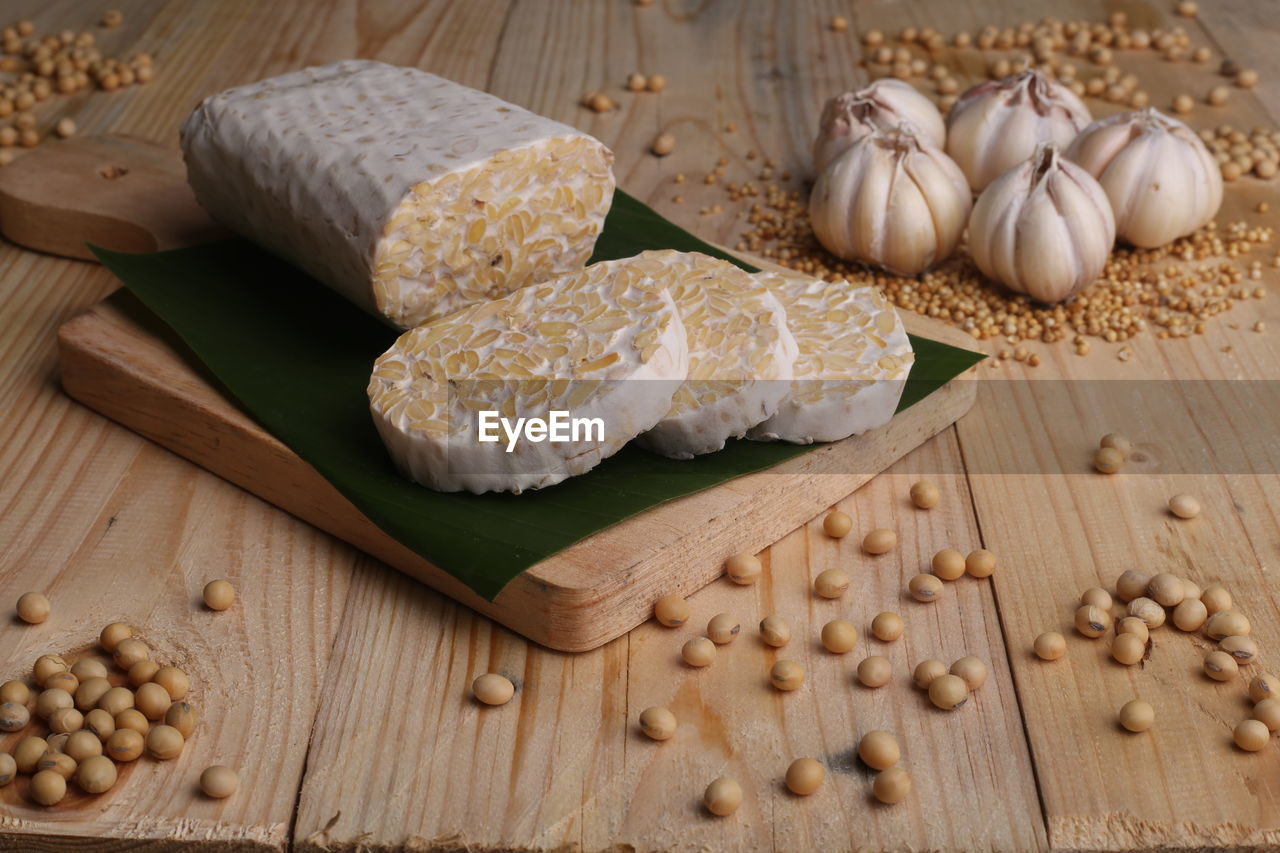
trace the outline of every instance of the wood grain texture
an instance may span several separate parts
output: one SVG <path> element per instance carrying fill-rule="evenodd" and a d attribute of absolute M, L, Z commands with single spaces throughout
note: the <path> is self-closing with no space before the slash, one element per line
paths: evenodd
<path fill-rule="evenodd" d="M 56 385 L 55 328 L 117 286 L 101 268 L 0 246 L 0 394 L 4 399 L 0 448 L 0 569 L 6 601 L 28 589 L 43 589 L 53 600 L 54 614 L 45 625 L 31 627 L 0 619 L 0 677 L 21 676 L 38 654 L 84 648 L 108 620 L 124 619 L 138 625 L 160 655 L 187 667 L 203 720 L 180 760 L 163 764 L 143 759 L 128 768 L 112 793 L 94 798 L 73 794 L 56 810 L 32 806 L 21 781 L 0 790 L 0 848 L 18 850 L 119 849 L 282 850 L 288 845 L 322 678 L 343 609 L 356 553 L 352 549 L 108 422 L 66 398 Z M 277 26 L 255 31 L 249 3 L 227 16 L 214 4 L 124 2 L 126 26 L 100 40 L 156 54 L 161 68 L 173 60 L 173 73 L 125 93 L 59 101 L 38 113 L 42 127 L 73 111 L 82 130 L 121 129 L 173 141 L 180 116 L 207 90 L 198 82 L 214 58 L 237 43 L 249 58 L 276 54 L 268 46 L 298 9 L 283 9 Z M 5 15 L 32 17 L 42 29 L 91 27 L 102 10 L 75 3 L 16 2 L 5 6 Z M 210 763 L 227 763 L 239 770 L 243 792 L 229 801 L 208 800 L 195 787 L 200 771 Z M 213 614 L 198 606 L 200 587 L 213 576 L 231 577 L 242 599 L 229 613 Z M 240 66 L 244 79 L 259 76 L 255 68 Z"/>
<path fill-rule="evenodd" d="M 532 647 L 464 610 L 380 572 L 356 581 L 352 607 L 368 614 L 365 629 L 338 642 L 328 690 L 350 695 L 377 696 L 397 734 L 360 724 L 361 710 L 343 702 L 326 706 L 318 721 L 298 818 L 297 839 L 302 850 L 357 850 L 372 837 L 391 847 L 415 849 L 831 850 L 856 846 L 879 849 L 1040 849 L 1045 842 L 991 587 L 971 578 L 951 584 L 938 604 L 919 604 L 904 595 L 905 582 L 941 547 L 971 548 L 978 541 L 962 476 L 939 478 L 943 501 L 933 512 L 916 511 L 905 498 L 913 475 L 889 473 L 838 505 L 854 518 L 854 532 L 885 525 L 899 530 L 904 547 L 874 559 L 860 552 L 858 535 L 835 541 L 822 532 L 820 517 L 765 551 L 766 574 L 754 588 L 718 581 L 690 597 L 694 615 L 683 629 L 665 629 L 651 622 L 595 652 L 570 657 Z M 932 656 L 949 662 L 968 653 L 991 662 L 991 678 L 967 706 L 952 714 L 934 709 L 909 680 L 914 663 Z M 869 796 L 870 775 L 853 753 L 859 735 L 877 727 L 897 734 L 916 787 L 908 804 L 891 809 Z M 743 632 L 705 671 L 683 666 L 678 649 L 719 611 L 739 618 Z M 712 819 L 701 807 L 701 793 L 711 778 L 734 775 L 747 791 L 744 806 L 731 820 Z M 787 764 L 802 754 L 816 757 L 830 768 L 825 786 L 808 800 L 790 795 L 780 783 Z M 470 680 L 487 670 L 505 673 L 517 686 L 516 698 L 502 708 L 480 706 L 469 695 Z M 955 439 L 942 436 L 899 463 L 904 471 L 958 469 Z M 863 635 L 855 651 L 843 656 L 829 654 L 816 642 L 821 625 L 833 618 L 849 618 Z M 657 704 L 669 706 L 681 723 L 673 740 L 658 744 L 639 733 L 638 711 Z M 852 671 L 867 654 L 885 654 L 893 662 L 894 681 L 877 691 L 855 684 Z M 768 668 L 782 657 L 802 663 L 808 675 L 802 690 L 785 695 L 768 686 Z M 821 600 L 812 591 L 812 576 L 834 566 L 850 572 L 855 583 L 843 600 Z M 881 609 L 898 611 L 908 624 L 904 638 L 891 645 L 868 638 L 869 622 Z M 780 651 L 762 645 L 755 625 L 770 612 L 788 619 L 794 639 Z M 394 689 L 398 673 L 416 665 L 423 681 L 449 687 L 428 692 Z M 965 812 L 953 808 L 958 792 L 989 807 Z M 404 625 L 405 643 L 388 625 Z"/>
<path fill-rule="evenodd" d="M 321 686 L 306 744 L 295 737 L 270 755 L 302 784 L 286 808 L 284 791 L 210 807 L 198 823 L 175 820 L 200 804 L 173 783 L 195 763 L 134 776 L 118 792 L 51 818 L 0 792 L 0 846 L 18 849 L 124 849 L 129 828 L 156 826 L 156 849 L 296 844 L 301 849 L 620 848 L 624 845 L 761 849 L 1118 849 L 1275 845 L 1278 781 L 1274 750 L 1251 756 L 1232 750 L 1225 737 L 1244 709 L 1238 688 L 1196 680 L 1197 642 L 1163 628 L 1145 670 L 1111 666 L 1102 644 L 1071 637 L 1069 658 L 1046 667 L 1027 655 L 1030 636 L 1068 623 L 1079 590 L 1131 566 L 1177 566 L 1196 578 L 1229 580 L 1248 604 L 1268 667 L 1273 665 L 1279 486 L 1274 475 L 1134 473 L 1105 480 L 1086 473 L 1088 445 L 1118 421 L 1159 460 L 1190 443 L 1178 422 L 1107 410 L 1023 378 L 1275 378 L 1280 360 L 1274 333 L 1251 332 L 1255 319 L 1280 328 L 1275 298 L 1250 302 L 1186 342 L 1140 338 L 1127 365 L 1105 344 L 1084 360 L 1059 347 L 1038 348 L 1046 364 L 1034 371 L 1006 361 L 980 375 L 1018 381 L 990 391 L 953 434 L 933 440 L 893 469 L 908 478 L 924 472 L 956 499 L 921 517 L 900 505 L 904 482 L 881 476 L 849 501 L 861 527 L 900 517 L 922 555 L 938 544 L 988 544 L 1003 562 L 991 585 L 963 581 L 922 623 L 904 601 L 911 637 L 889 651 L 899 670 L 917 654 L 990 653 L 994 676 L 970 707 L 949 716 L 910 704 L 920 697 L 898 682 L 869 698 L 835 673 L 853 665 L 805 647 L 813 691 L 782 697 L 752 687 L 768 656 L 745 635 L 722 654 L 719 668 L 690 674 L 673 659 L 679 636 L 648 625 L 590 654 L 567 656 L 541 650 L 398 574 L 329 539 L 65 399 L 55 388 L 54 330 L 114 286 L 101 269 L 0 247 L 0 574 L 4 597 L 57 583 L 59 623 L 32 630 L 4 624 L 4 673 L 26 666 L 50 629 L 77 643 L 103 615 L 146 611 L 166 595 L 109 580 L 145 557 L 153 567 L 181 566 L 190 590 L 210 566 L 247 566 L 267 529 L 271 556 L 259 570 L 298 582 L 273 587 L 272 615 L 305 619 L 304 594 L 343 601 L 324 672 L 306 667 Z M 1098 18 L 1120 8 L 1144 26 L 1174 23 L 1262 73 L 1262 85 L 1219 111 L 1198 106 L 1190 123 L 1276 124 L 1275 13 L 1264 1 L 1201 0 L 1198 21 L 1174 20 L 1163 0 L 736 3 L 660 0 L 644 10 L 625 2 L 154 2 L 119 0 L 128 20 L 104 42 L 156 54 L 161 72 L 149 87 L 52 103 L 39 112 L 42 127 L 70 113 L 85 132 L 128 132 L 173 145 L 179 120 L 203 94 L 309 63 L 357 55 L 419 65 L 582 127 L 614 146 L 621 185 L 699 235 L 733 245 L 742 211 L 698 215 L 723 196 L 699 178 L 721 155 L 746 173 L 754 150 L 803 176 L 811 128 L 823 97 L 858 80 L 858 28 L 930 24 L 944 31 L 1053 16 Z M 838 559 L 856 566 L 858 596 L 843 604 L 859 625 L 891 593 L 876 564 L 816 534 L 798 533 L 770 549 L 768 582 L 746 590 L 715 584 L 694 598 L 697 613 L 783 608 L 810 621 L 802 578 Z M 838 758 L 862 723 L 896 725 L 918 792 L 899 809 L 870 808 L 861 771 L 833 772 L 817 797 L 798 802 L 776 787 L 785 760 L 802 753 Z M 1275 468 L 1274 446 L 1260 445 L 1238 386 L 1221 386 L 1221 402 L 1183 413 L 1213 448 Z M 241 722 L 296 712 L 294 689 L 253 673 L 270 671 L 272 653 L 247 629 L 230 646 L 255 668 L 239 685 Z M 1139 68 L 1157 106 L 1182 89 L 1199 96 L 1210 84 L 1199 68 L 1121 56 L 1120 65 Z M 13 0 L 4 8 L 50 29 L 91 25 L 101 9 L 69 0 Z M 696 805 L 705 777 L 729 769 L 748 785 L 748 801 L 736 819 L 713 820 Z M 513 704 L 482 713 L 465 698 L 471 676 L 490 667 L 513 675 L 522 688 Z M 652 701 L 670 701 L 683 722 L 674 742 L 657 746 L 634 732 L 637 710 Z M 1108 725 L 1119 701 L 1140 694 L 1157 705 L 1158 726 L 1145 736 L 1122 737 Z M 1173 523 L 1160 509 L 1173 489 L 1198 493 L 1206 509 L 1194 522 Z M 161 636 L 201 635 L 196 609 L 166 600 Z M 663 72 L 671 82 L 663 96 L 623 95 L 620 85 L 630 71 Z M 1276 199 L 1271 187 L 1244 180 L 1227 191 L 1233 211 Z M 583 91 L 607 87 L 623 108 L 598 117 L 575 106 Z M 662 128 L 678 133 L 677 151 L 660 161 L 645 154 L 646 143 Z M 290 656 L 325 644 L 301 628 L 288 634 Z M 226 726 L 215 740 L 230 755 L 242 749 L 238 728 Z M 1081 465 L 1079 475 L 1043 474 L 1041 458 Z M 896 588 L 910 567 L 901 553 L 884 573 Z M 1012 449 L 1033 455 L 1023 474 L 1007 475 Z M 977 71 L 978 55 L 946 55 L 949 65 Z M 835 13 L 854 22 L 844 35 L 825 29 Z M 143 523 L 105 526 L 120 511 Z M 166 504 L 173 497 L 188 508 L 179 520 Z M 1047 427 L 1067 445 L 1048 447 Z"/>
<path fill-rule="evenodd" d="M 294 801 L 328 654 L 343 606 L 353 554 L 339 542 L 304 528 L 288 516 L 259 512 L 257 500 L 190 466 L 150 464 L 165 451 L 144 445 L 88 525 L 95 534 L 56 566 L 39 559 L 6 575 L 6 583 L 44 590 L 53 603 L 53 616 L 39 627 L 6 620 L 0 627 L 0 640 L 8 650 L 3 678 L 24 677 L 39 654 L 76 651 L 93 645 L 103 624 L 128 620 L 154 651 L 155 659 L 184 668 L 194 685 L 189 698 L 202 717 L 178 761 L 158 762 L 144 758 L 122 769 L 119 786 L 101 798 L 72 792 L 56 810 L 30 804 L 25 778 L 0 790 L 4 811 L 0 838 L 19 847 L 34 837 L 64 834 L 108 839 L 208 841 L 210 847 L 279 849 L 287 839 Z M 237 767 L 247 796 L 216 802 L 197 793 L 200 770 L 215 762 Z M 207 610 L 200 602 L 201 587 L 215 577 L 227 577 L 237 587 L 240 602 L 224 614 Z M 9 749 L 21 735 L 8 735 L 3 745 Z M 276 607 L 284 599 L 291 605 L 285 614 Z M 195 555 L 218 555 L 217 564 Z"/>
<path fill-rule="evenodd" d="M 1260 757 L 1233 748 L 1230 731 L 1249 711 L 1244 680 L 1280 664 L 1270 650 L 1235 683 L 1219 684 L 1204 677 L 1200 661 L 1216 644 L 1168 627 L 1156 631 L 1150 657 L 1141 667 L 1123 667 L 1110 659 L 1108 638 L 1090 641 L 1072 630 L 1073 603 L 1089 585 L 1111 586 L 1123 570 L 1172 571 L 1206 584 L 1220 581 L 1233 591 L 1255 626 L 1255 637 L 1264 649 L 1275 649 L 1275 595 L 1261 592 L 1276 555 L 1274 502 L 1280 495 L 1280 466 L 1268 437 L 1277 428 L 1274 398 L 1262 384 L 1228 381 L 1276 379 L 1280 372 L 1275 336 L 1252 331 L 1256 321 L 1277 322 L 1275 299 L 1249 300 L 1190 340 L 1161 341 L 1148 334 L 1129 342 L 1133 359 L 1118 361 L 1120 346 L 1095 343 L 1093 357 L 1079 358 L 1067 347 L 1033 347 L 1053 368 L 1031 370 L 1013 361 L 995 363 L 982 376 L 1004 381 L 980 384 L 979 403 L 957 429 L 984 544 L 1021 571 L 997 573 L 995 587 L 1046 816 L 1049 842 L 1054 849 L 1080 850 L 1215 846 L 1262 848 L 1280 844 L 1280 796 L 1272 749 Z M 1183 24 L 1195 43 L 1214 48 L 1213 68 L 1225 54 L 1255 61 L 1264 79 L 1277 80 L 1277 63 L 1248 47 L 1269 33 L 1256 5 L 1207 2 L 1199 19 L 1171 19 L 1163 6 L 1143 3 L 1055 5 L 1055 16 L 1098 19 L 1119 8 L 1138 26 Z M 975 30 L 988 17 L 954 4 L 924 3 L 889 7 L 858 7 L 858 26 L 893 30 L 906 25 Z M 1185 90 L 1199 100 L 1218 79 L 1190 65 L 1122 55 L 1119 63 L 1138 74 L 1159 108 Z M 1196 129 L 1228 122 L 1237 127 L 1275 126 L 1264 85 L 1254 92 L 1233 88 L 1229 108 L 1197 106 L 1187 121 Z M 1138 443 L 1147 460 L 1110 479 L 1092 472 L 1089 458 L 1099 436 L 1120 430 Z M 1256 212 L 1258 201 L 1276 201 L 1274 187 L 1247 180 L 1228 186 L 1220 221 L 1274 222 Z M 1158 719 L 1151 732 L 1136 737 L 1114 724 L 1119 707 L 1134 697 L 1153 703 Z M 1059 629 L 1068 637 L 1068 658 L 1047 665 L 1029 652 L 1037 633 Z M 1168 498 L 1182 491 L 1196 494 L 1207 509 L 1194 521 L 1179 521 L 1166 510 Z M 1189 778 L 1187 766 L 1209 768 L 1206 778 Z M 1090 100 L 1096 116 L 1118 111 Z M 1268 264 L 1274 245 L 1253 255 Z M 1262 286 L 1275 287 L 1269 266 Z M 1237 37 L 1251 25 L 1253 38 Z"/>

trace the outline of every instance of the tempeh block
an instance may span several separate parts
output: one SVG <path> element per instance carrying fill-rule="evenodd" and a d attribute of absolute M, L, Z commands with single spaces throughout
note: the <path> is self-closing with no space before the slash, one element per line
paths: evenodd
<path fill-rule="evenodd" d="M 222 92 L 203 101 L 182 126 L 181 139 L 190 182 L 200 202 L 215 220 L 281 256 L 395 326 L 406 329 L 564 272 L 581 268 L 591 254 L 613 195 L 612 154 L 601 142 L 581 132 L 488 95 L 422 71 L 363 60 L 349 60 L 285 74 Z"/>

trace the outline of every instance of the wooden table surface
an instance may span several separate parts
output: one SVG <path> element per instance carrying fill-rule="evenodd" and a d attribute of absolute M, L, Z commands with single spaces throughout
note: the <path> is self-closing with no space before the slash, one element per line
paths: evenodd
<path fill-rule="evenodd" d="M 132 621 L 162 654 L 191 671 L 203 722 L 179 761 L 131 765 L 111 794 L 41 810 L 11 787 L 0 789 L 0 844 L 10 849 L 120 849 L 148 839 L 156 849 L 503 850 L 1085 849 L 1280 845 L 1280 750 L 1248 755 L 1231 747 L 1231 729 L 1247 710 L 1242 683 L 1215 684 L 1199 674 L 1205 641 L 1162 628 L 1144 667 L 1112 664 L 1105 645 L 1067 631 L 1078 592 L 1135 566 L 1228 583 L 1252 619 L 1265 666 L 1280 667 L 1280 609 L 1269 570 L 1280 552 L 1280 496 L 1273 410 L 1257 409 L 1257 384 L 1215 382 L 1201 397 L 1170 380 L 1280 379 L 1276 335 L 1252 331 L 1258 319 L 1280 329 L 1276 298 L 1249 301 L 1187 341 L 1135 340 L 1128 363 L 1103 343 L 1082 359 L 1067 345 L 1035 345 L 1045 364 L 980 367 L 981 379 L 1133 379 L 1142 383 L 987 382 L 971 414 L 841 504 L 858 530 L 895 527 L 902 546 L 877 559 L 823 535 L 817 520 L 767 550 L 765 580 L 751 588 L 717 583 L 692 598 L 694 617 L 685 631 L 645 626 L 595 652 L 571 657 L 538 648 L 70 401 L 57 388 L 56 327 L 118 286 L 100 267 L 0 247 L 0 600 L 41 589 L 54 600 L 54 616 L 42 626 L 0 623 L 0 675 L 20 674 L 38 654 L 86 648 L 106 621 Z M 158 78 L 147 87 L 57 101 L 41 119 L 73 114 L 84 132 L 123 131 L 174 143 L 178 122 L 203 95 L 289 69 L 355 55 L 422 67 L 588 130 L 615 148 L 619 184 L 702 236 L 732 244 L 740 228 L 732 214 L 699 215 L 723 195 L 697 181 L 721 154 L 746 178 L 752 148 L 802 177 L 821 99 L 860 81 L 858 29 L 932 25 L 945 32 L 1053 16 L 1098 20 L 1121 8 L 1140 26 L 1172 22 L 1169 0 L 929 0 L 921 2 L 662 0 L 640 9 L 627 0 L 424 0 L 420 2 L 120 0 L 125 26 L 100 35 L 107 47 L 156 55 Z M 1263 83 L 1218 112 L 1198 107 L 1190 123 L 1274 124 L 1280 109 L 1276 11 L 1268 0 L 1200 0 L 1200 18 L 1182 21 L 1197 42 L 1259 69 Z M 990 661 L 991 679 L 960 712 L 937 712 L 909 683 L 910 667 L 928 656 L 950 661 L 968 653 Z M 905 581 L 945 547 L 993 549 L 1001 565 L 991 582 L 959 581 L 931 607 L 904 598 Z M 878 806 L 853 751 L 859 733 L 878 727 L 897 733 L 915 789 L 902 806 Z M 865 627 L 878 610 L 901 611 L 908 634 L 890 647 L 863 639 L 854 654 L 834 658 L 816 645 L 817 626 L 839 615 Z M 760 645 L 750 627 L 768 611 L 791 619 L 796 637 L 784 653 L 809 671 L 804 691 L 780 695 L 764 683 L 775 652 Z M 680 666 L 678 646 L 720 610 L 736 613 L 749 629 L 705 671 Z M 91 28 L 105 7 L 79 0 L 8 0 L 4 14 L 33 17 L 42 31 Z M 1129 477 L 1088 474 L 1089 448 L 1109 429 L 1128 431 L 1148 457 Z M 788 762 L 803 754 L 828 762 L 827 785 L 807 800 L 789 796 L 779 781 Z M 723 773 L 740 779 L 747 797 L 735 817 L 715 820 L 698 803 L 706 782 Z M 467 694 L 473 676 L 489 669 L 511 674 L 520 690 L 508 706 L 483 710 Z M 216 762 L 239 769 L 242 790 L 227 801 L 206 800 L 194 787 L 201 769 Z M 1155 104 L 1167 104 L 1191 68 L 1137 59 Z M 665 703 L 681 721 L 674 740 L 660 745 L 637 733 L 639 709 Z M 852 571 L 855 590 L 840 602 L 814 599 L 809 578 L 834 565 Z M 893 660 L 894 682 L 871 692 L 850 678 L 857 659 L 875 652 Z M 1156 706 L 1152 732 L 1128 736 L 1113 723 L 1118 706 L 1137 696 Z M 240 603 L 222 615 L 198 607 L 201 585 L 219 575 L 235 581 Z M 1051 628 L 1068 634 L 1068 658 L 1046 665 L 1029 654 L 1033 636 Z M 671 82 L 663 95 L 625 95 L 620 84 L 631 71 L 662 71 Z M 906 487 L 922 473 L 941 486 L 941 505 L 925 514 L 907 504 Z M 1227 213 L 1242 214 L 1274 190 L 1250 180 L 1228 189 Z M 1163 508 L 1176 491 L 1195 492 L 1206 508 L 1197 520 L 1176 522 Z M 607 87 L 622 108 L 599 116 L 576 106 L 581 93 Z M 659 161 L 644 150 L 659 128 L 678 135 L 676 153 Z M 1221 471 L 1195 462 L 1204 447 L 1237 463 Z M 849 17 L 849 33 L 826 29 L 833 14 Z M 673 174 L 691 174 L 677 205 Z"/>

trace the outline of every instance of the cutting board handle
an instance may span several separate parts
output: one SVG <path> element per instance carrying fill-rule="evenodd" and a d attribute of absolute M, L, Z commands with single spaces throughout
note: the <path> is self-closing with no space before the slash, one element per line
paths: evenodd
<path fill-rule="evenodd" d="M 183 247 L 227 236 L 227 232 L 215 225 L 198 205 L 187 183 L 179 151 L 139 137 L 110 134 L 84 136 L 45 143 L 0 170 L 0 231 L 8 240 L 29 249 L 72 258 L 95 260 L 87 244 L 125 252 L 149 252 Z"/>

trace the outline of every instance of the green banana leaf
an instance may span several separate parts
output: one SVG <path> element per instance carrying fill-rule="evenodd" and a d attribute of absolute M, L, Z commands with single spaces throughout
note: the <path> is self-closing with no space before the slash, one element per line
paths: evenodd
<path fill-rule="evenodd" d="M 173 333 L 190 359 L 248 414 L 307 461 L 385 532 L 490 600 L 525 568 L 589 535 L 658 504 L 782 462 L 811 448 L 736 440 L 721 451 L 689 461 L 673 461 L 630 446 L 588 473 L 549 488 L 522 494 L 443 494 L 416 485 L 397 474 L 368 414 L 365 390 L 373 360 L 391 344 L 398 333 L 307 276 L 246 240 L 234 239 L 168 252 L 129 254 L 94 249 L 102 261 L 128 288 L 112 297 L 137 316 L 140 306 Z M 646 249 L 667 248 L 706 252 L 754 270 L 667 221 L 636 199 L 618 192 L 592 261 L 630 256 Z M 913 337 L 916 359 L 899 408 L 914 404 L 981 359 L 982 355 Z"/>

